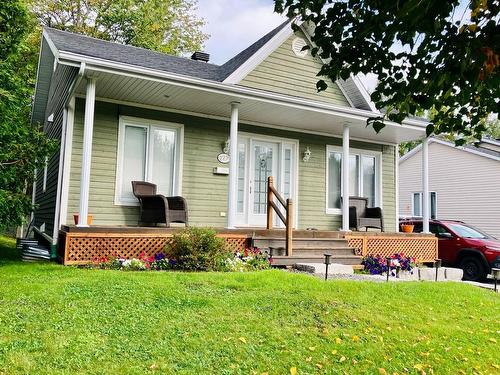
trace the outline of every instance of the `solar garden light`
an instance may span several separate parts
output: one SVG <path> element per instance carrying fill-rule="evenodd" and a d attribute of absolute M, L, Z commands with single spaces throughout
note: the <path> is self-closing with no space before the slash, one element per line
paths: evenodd
<path fill-rule="evenodd" d="M 328 276 L 328 269 L 329 265 L 331 262 L 331 257 L 332 255 L 328 253 L 324 253 L 324 257 L 325 257 L 324 263 L 326 267 L 325 274 L 325 280 L 327 280 Z"/>
<path fill-rule="evenodd" d="M 494 291 L 497 292 L 497 283 L 499 278 L 500 280 L 500 268 L 492 268 L 492 274 L 494 281 Z"/>
<path fill-rule="evenodd" d="M 436 267 L 435 280 L 437 283 L 438 279 L 438 271 L 442 264 L 442 260 L 438 258 L 439 259 L 435 259 L 434 263 L 435 269 Z"/>
<path fill-rule="evenodd" d="M 400 277 L 400 273 L 401 267 L 402 266 L 398 265 L 396 267 L 396 278 L 399 278 Z"/>
<path fill-rule="evenodd" d="M 389 280 L 389 275 L 390 271 L 391 259 L 390 257 L 386 257 L 386 267 L 387 265 L 386 279 L 387 283 Z"/>

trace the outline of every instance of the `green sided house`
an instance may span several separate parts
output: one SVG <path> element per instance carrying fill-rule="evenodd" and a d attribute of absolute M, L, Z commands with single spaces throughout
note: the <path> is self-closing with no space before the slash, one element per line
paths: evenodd
<path fill-rule="evenodd" d="M 38 171 L 33 196 L 35 205 L 34 226 L 38 234 L 55 245 L 59 242 L 62 254 L 74 245 L 82 249 L 102 244 L 102 238 L 143 236 L 166 235 L 167 229 L 150 228 L 138 233 L 139 203 L 132 193 L 131 180 L 153 181 L 158 187 L 158 192 L 166 196 L 183 196 L 188 203 L 189 225 L 226 228 L 227 233 L 247 233 L 266 226 L 267 198 L 267 178 L 272 175 L 277 190 L 286 198 L 292 199 L 294 215 L 293 228 L 298 231 L 313 228 L 319 231 L 349 231 L 349 206 L 342 207 L 342 196 L 360 196 L 368 198 L 369 206 L 382 207 L 386 234 L 398 232 L 397 182 L 398 142 L 425 138 L 425 122 L 408 119 L 403 125 L 390 123 L 378 134 L 365 123 L 376 111 L 361 83 L 354 76 L 345 81 L 331 82 L 326 92 L 316 93 L 317 73 L 323 63 L 301 48 L 310 42 L 311 29 L 304 25 L 295 33 L 288 20 L 221 66 L 208 63 L 208 54 L 194 53 L 191 60 L 48 28 L 44 28 L 32 118 L 33 124 L 42 123 L 46 133 L 60 141 L 60 151 L 47 160 L 46 169 Z M 82 218 L 93 215 L 91 227 L 83 220 L 74 226 L 74 214 Z M 71 233 L 81 236 L 78 243 L 68 244 Z M 100 240 L 84 242 L 96 233 L 103 233 Z"/>

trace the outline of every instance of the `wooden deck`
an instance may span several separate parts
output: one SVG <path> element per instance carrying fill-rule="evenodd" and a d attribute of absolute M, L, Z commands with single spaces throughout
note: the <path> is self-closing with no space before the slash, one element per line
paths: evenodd
<path fill-rule="evenodd" d="M 437 258 L 437 239 L 434 235 L 379 232 L 349 232 L 310 230 L 294 230 L 293 234 L 295 254 L 299 258 L 310 261 L 321 261 L 323 252 L 331 252 L 338 257 L 338 263 L 352 264 L 360 261 L 361 257 L 369 254 L 385 256 L 400 252 L 413 257 L 422 262 L 429 262 Z M 59 233 L 58 252 L 58 260 L 66 265 L 88 264 L 99 258 L 114 256 L 126 258 L 138 257 L 141 252 L 151 256 L 164 250 L 174 234 L 184 228 L 116 226 L 94 226 L 83 228 L 72 226 L 63 226 Z M 214 228 L 232 249 L 241 250 L 249 246 L 267 246 L 261 240 L 271 241 L 275 257 L 279 264 L 289 264 L 296 260 L 287 258 L 283 253 L 279 253 L 283 247 L 279 242 L 285 240 L 285 230 L 279 229 L 268 230 L 260 228 L 229 229 L 221 228 Z M 350 249 L 354 258 L 347 253 L 345 249 Z"/>

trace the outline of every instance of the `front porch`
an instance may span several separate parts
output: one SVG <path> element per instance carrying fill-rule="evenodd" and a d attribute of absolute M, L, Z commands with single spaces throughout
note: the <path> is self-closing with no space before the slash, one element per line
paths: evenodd
<path fill-rule="evenodd" d="M 361 257 L 371 253 L 386 256 L 399 252 L 415 257 L 418 262 L 432 262 L 437 256 L 437 238 L 432 234 L 373 232 L 349 232 L 318 230 L 293 230 L 294 246 L 294 258 L 300 258 L 309 261 L 321 262 L 323 251 L 333 254 L 333 260 L 337 259 L 338 263 L 359 265 Z M 115 256 L 127 258 L 138 257 L 141 252 L 151 256 L 164 250 L 174 234 L 183 228 L 111 226 L 75 227 L 77 226 L 63 226 L 59 232 L 58 259 L 65 265 L 77 265 L 90 263 L 97 258 Z M 259 228 L 234 229 L 216 228 L 219 234 L 233 250 L 242 250 L 249 246 L 257 246 L 263 248 L 267 245 L 275 252 L 275 265 L 286 265 L 295 260 L 281 254 L 280 250 L 284 247 L 280 242 L 284 242 L 285 230 L 279 229 L 270 230 Z M 346 253 L 347 249 L 352 250 L 350 255 Z"/>

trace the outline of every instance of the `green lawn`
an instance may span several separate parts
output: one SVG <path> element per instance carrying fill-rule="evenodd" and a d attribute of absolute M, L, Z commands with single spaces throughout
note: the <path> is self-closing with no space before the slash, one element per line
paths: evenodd
<path fill-rule="evenodd" d="M 500 370 L 499 339 L 500 297 L 490 291 L 455 283 L 377 283 L 338 281 L 326 283 L 308 276 L 272 271 L 245 274 L 129 272 L 78 269 L 52 264 L 27 264 L 17 261 L 13 241 L 0 237 L 0 373 L 58 374 L 88 373 L 281 374 L 290 374 L 296 368 L 297 374 L 336 373 L 423 373 L 450 374 L 469 373 L 498 374 Z"/>

